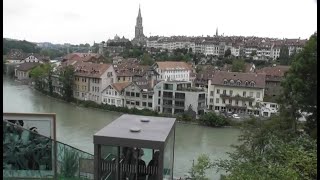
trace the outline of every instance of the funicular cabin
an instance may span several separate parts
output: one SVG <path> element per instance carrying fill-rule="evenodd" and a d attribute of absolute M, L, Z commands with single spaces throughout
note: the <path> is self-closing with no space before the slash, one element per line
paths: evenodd
<path fill-rule="evenodd" d="M 164 179 L 173 180 L 174 149 L 175 139 L 175 118 L 153 117 L 147 116 L 129 115 L 125 114 L 120 117 L 99 131 L 94 136 L 94 165 L 95 173 L 94 179 L 99 180 L 103 179 L 110 180 L 147 180 L 160 180 Z"/>

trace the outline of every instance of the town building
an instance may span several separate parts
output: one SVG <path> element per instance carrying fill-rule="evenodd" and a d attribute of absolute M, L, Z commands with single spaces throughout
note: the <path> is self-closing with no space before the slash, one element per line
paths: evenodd
<path fill-rule="evenodd" d="M 19 64 L 16 66 L 15 71 L 15 77 L 19 80 L 29 80 L 31 78 L 30 73 L 32 69 L 40 65 L 40 63 L 36 62 L 24 62 L 26 63 Z"/>
<path fill-rule="evenodd" d="M 189 64 L 185 62 L 179 61 L 165 61 L 163 62 L 156 62 L 153 66 L 153 67 L 158 74 L 159 74 L 157 78 L 161 81 L 190 81 L 190 74 L 193 70 L 192 66 Z"/>
<path fill-rule="evenodd" d="M 202 88 L 191 87 L 192 83 L 184 81 L 171 81 L 169 82 L 163 81 L 154 86 L 154 110 L 160 113 L 172 115 L 184 113 L 186 111 L 190 108 L 194 111 L 197 116 L 203 114 L 206 107 L 206 103 L 205 101 L 206 97 L 205 92 Z"/>
<path fill-rule="evenodd" d="M 281 86 L 281 82 L 284 78 L 285 74 L 289 69 L 291 67 L 287 66 L 282 66 L 278 65 L 278 66 L 269 67 L 265 67 L 261 69 L 257 70 L 257 73 L 262 73 L 266 74 L 266 80 L 265 85 L 266 83 L 264 94 L 265 92 L 265 97 L 264 101 L 275 102 L 281 93 L 282 88 Z"/>
<path fill-rule="evenodd" d="M 110 64 L 101 64 L 85 62 L 78 62 L 74 64 L 73 65 L 75 69 L 74 93 L 74 97 L 78 99 L 84 100 L 88 100 L 93 101 L 100 104 L 102 101 L 101 92 L 109 85 L 116 82 L 116 77 L 114 69 L 112 65 Z"/>
<path fill-rule="evenodd" d="M 260 115 L 259 103 L 263 101 L 264 96 L 265 82 L 265 74 L 247 73 L 229 72 L 219 71 L 214 73 L 214 77 L 208 83 L 207 103 L 209 111 L 221 112 L 225 112 L 242 113 Z"/>
<path fill-rule="evenodd" d="M 276 115 L 278 113 L 279 109 L 279 105 L 277 103 L 269 102 L 262 102 L 260 107 L 261 115 L 261 116 L 266 117 L 271 117 L 272 115 Z"/>
<path fill-rule="evenodd" d="M 120 83 L 115 83 L 108 85 L 106 89 L 105 89 L 101 92 L 103 100 L 102 101 L 103 104 L 113 105 L 117 107 L 124 107 L 124 89 L 132 83 L 130 82 L 122 82 Z"/>

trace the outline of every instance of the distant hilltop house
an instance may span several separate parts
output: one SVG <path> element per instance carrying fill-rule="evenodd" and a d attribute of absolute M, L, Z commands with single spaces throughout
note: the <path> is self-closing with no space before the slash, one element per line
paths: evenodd
<path fill-rule="evenodd" d="M 50 57 L 46 56 L 42 56 L 38 54 L 34 53 L 25 53 L 21 50 L 16 49 L 12 49 L 7 56 L 7 62 L 11 64 L 20 64 L 26 62 L 33 62 L 42 63 L 46 63 L 50 62 Z"/>

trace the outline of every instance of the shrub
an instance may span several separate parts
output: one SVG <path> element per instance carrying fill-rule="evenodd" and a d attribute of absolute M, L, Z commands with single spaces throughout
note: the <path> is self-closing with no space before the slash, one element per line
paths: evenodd
<path fill-rule="evenodd" d="M 209 112 L 209 113 L 202 115 L 199 119 L 200 123 L 204 125 L 210 126 L 217 127 L 225 126 L 230 124 L 228 120 L 224 117 L 213 112 Z"/>

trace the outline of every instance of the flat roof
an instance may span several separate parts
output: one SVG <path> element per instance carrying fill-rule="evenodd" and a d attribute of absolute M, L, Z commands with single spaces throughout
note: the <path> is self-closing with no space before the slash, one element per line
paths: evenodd
<path fill-rule="evenodd" d="M 115 145 L 123 146 L 126 145 L 128 146 L 136 144 L 138 146 L 140 145 L 145 147 L 151 145 L 152 147 L 157 146 L 157 142 L 161 147 L 165 143 L 171 131 L 175 124 L 175 118 L 158 117 L 150 116 L 145 116 L 124 114 L 97 132 L 94 136 L 94 144 Z M 140 129 L 140 132 L 131 132 L 130 129 L 132 128 L 136 128 Z M 148 122 L 141 122 L 141 119 L 146 119 L 151 120 Z"/>

